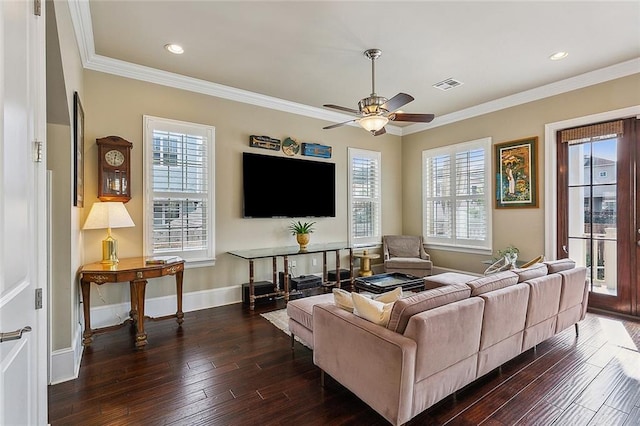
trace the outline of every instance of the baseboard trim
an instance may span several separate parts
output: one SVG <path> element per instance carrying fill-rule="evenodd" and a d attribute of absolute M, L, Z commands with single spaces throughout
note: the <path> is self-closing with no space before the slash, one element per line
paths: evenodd
<path fill-rule="evenodd" d="M 84 347 L 82 344 L 82 327 L 78 324 L 74 333 L 73 343 L 71 347 L 57 350 L 52 352 L 50 362 L 50 371 L 49 384 L 53 385 L 76 379 L 78 376 Z"/>

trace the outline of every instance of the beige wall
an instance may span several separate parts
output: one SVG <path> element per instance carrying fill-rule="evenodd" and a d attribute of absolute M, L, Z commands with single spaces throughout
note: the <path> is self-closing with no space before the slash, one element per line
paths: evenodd
<path fill-rule="evenodd" d="M 72 187 L 73 169 L 73 134 L 72 125 L 47 123 L 47 169 L 51 170 L 52 192 L 51 196 L 52 221 L 53 225 L 51 230 L 52 244 L 51 261 L 52 269 L 51 273 L 52 281 L 49 293 L 51 302 L 51 347 L 54 351 L 71 347 L 78 336 L 74 333 L 80 326 L 80 307 L 76 281 L 76 272 L 83 262 L 81 245 L 80 218 L 82 209 L 73 207 L 73 191 Z M 47 49 L 57 49 L 62 70 L 56 68 L 56 75 L 52 75 L 48 66 L 47 85 L 56 84 L 60 90 L 52 91 L 65 99 L 46 100 L 59 108 L 67 109 L 60 114 L 69 114 L 66 123 L 73 123 L 73 92 L 78 91 L 82 97 L 83 71 L 72 27 L 68 3 L 64 1 L 55 1 L 55 16 L 57 27 L 57 40 L 51 40 L 56 34 L 48 29 Z M 52 13 L 51 2 L 47 2 L 48 13 Z M 52 22 L 48 19 L 47 26 Z"/>
<path fill-rule="evenodd" d="M 189 269 L 185 272 L 185 293 L 237 285 L 248 281 L 248 264 L 226 253 L 230 250 L 295 245 L 295 239 L 287 231 L 290 219 L 242 219 L 242 152 L 270 153 L 261 149 L 249 147 L 249 136 L 253 134 L 282 138 L 290 136 L 302 141 L 320 143 L 332 146 L 333 154 L 331 161 L 336 163 L 337 214 L 335 218 L 319 218 L 311 243 L 347 241 L 347 146 L 381 151 L 383 162 L 383 233 L 399 233 L 402 229 L 401 152 L 401 137 L 389 135 L 374 138 L 361 129 L 353 127 L 330 131 L 321 129 L 327 122 L 139 81 L 91 71 L 85 71 L 85 93 L 84 98 L 86 146 L 85 159 L 85 216 L 97 196 L 97 149 L 94 139 L 110 135 L 118 135 L 132 142 L 132 199 L 126 205 L 135 223 L 135 228 L 113 229 L 113 235 L 119 242 L 119 257 L 143 256 L 143 207 L 142 202 L 143 114 L 215 126 L 216 202 L 216 264 L 212 267 Z M 127 302 L 129 293 L 127 286 L 102 286 L 100 297 L 92 297 L 92 306 Z M 85 231 L 84 251 L 86 262 L 101 260 L 101 241 L 105 236 L 104 230 Z M 168 278 L 147 287 L 147 297 L 153 297 L 174 294 L 173 280 Z M 320 272 L 322 262 L 319 254 L 317 266 L 311 266 L 311 256 L 298 256 L 296 274 Z M 256 263 L 256 280 L 271 279 L 271 262 Z M 286 182 L 269 182 L 282 188 L 283 199 L 273 202 L 286 202 Z M 314 176 L 294 177 L 314 183 Z"/>
<path fill-rule="evenodd" d="M 640 104 L 640 74 L 634 75 L 503 110 L 403 137 L 402 142 L 403 233 L 418 235 L 422 234 L 421 185 L 421 156 L 423 150 L 491 136 L 493 144 L 534 136 L 538 137 L 538 182 L 539 204 L 537 208 L 510 209 L 493 209 L 493 244 L 494 252 L 511 244 L 519 247 L 521 259 L 529 259 L 544 253 L 544 237 L 545 231 L 544 214 L 545 196 L 544 192 L 545 166 L 544 140 L 545 124 L 623 108 Z M 467 254 L 440 250 L 429 250 L 436 266 L 480 273 L 487 267 L 479 262 L 491 256 Z"/>

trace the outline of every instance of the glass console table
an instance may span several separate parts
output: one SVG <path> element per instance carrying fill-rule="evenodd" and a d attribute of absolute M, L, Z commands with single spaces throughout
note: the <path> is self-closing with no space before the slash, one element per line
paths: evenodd
<path fill-rule="evenodd" d="M 346 242 L 340 243 L 313 244 L 308 246 L 306 250 L 301 251 L 298 246 L 293 246 L 230 251 L 229 254 L 249 261 L 249 300 L 250 310 L 253 310 L 255 306 L 255 300 L 259 298 L 272 297 L 278 295 L 284 295 L 285 301 L 289 300 L 289 275 L 287 272 L 289 269 L 289 256 L 314 254 L 323 253 L 323 273 L 322 280 L 323 284 L 327 284 L 327 253 L 331 252 L 335 252 L 336 260 L 336 278 L 340 276 L 340 253 L 343 249 L 349 251 L 350 274 L 353 286 L 353 250 Z M 260 259 L 271 258 L 273 267 L 273 278 L 274 288 L 278 284 L 278 271 L 277 258 L 282 256 L 284 264 L 283 266 L 284 272 L 283 289 L 277 287 L 273 293 L 264 294 L 256 296 L 254 286 L 254 261 Z M 337 287 L 340 287 L 340 279 L 338 278 L 336 282 Z"/>

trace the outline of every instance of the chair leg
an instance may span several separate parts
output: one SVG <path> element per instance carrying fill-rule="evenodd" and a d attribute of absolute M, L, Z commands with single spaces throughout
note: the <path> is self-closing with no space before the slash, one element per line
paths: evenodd
<path fill-rule="evenodd" d="M 580 336 L 579 335 L 579 327 L 578 323 L 575 323 L 575 329 L 576 337 Z"/>
<path fill-rule="evenodd" d="M 291 350 L 294 350 L 295 337 L 293 333 L 291 333 Z"/>

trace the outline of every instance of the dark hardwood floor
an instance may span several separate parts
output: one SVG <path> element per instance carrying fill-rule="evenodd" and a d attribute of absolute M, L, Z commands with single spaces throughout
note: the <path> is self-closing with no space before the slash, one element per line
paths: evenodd
<path fill-rule="evenodd" d="M 238 304 L 188 313 L 182 328 L 172 319 L 145 322 L 149 341 L 145 350 L 136 351 L 130 326 L 95 335 L 93 344 L 85 350 L 78 379 L 49 387 L 49 420 L 52 425 L 351 425 L 386 425 L 386 421 L 333 379 L 327 379 L 325 388 L 320 387 L 320 372 L 313 364 L 311 351 L 298 343 L 291 352 L 289 337 L 260 316 L 259 312 L 279 308 L 283 305 L 258 308 L 254 313 Z M 590 313 L 580 325 L 580 336 L 576 337 L 573 327 L 509 362 L 413 419 L 410 425 L 640 425 L 640 322 Z"/>

